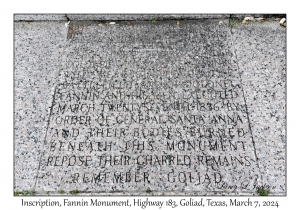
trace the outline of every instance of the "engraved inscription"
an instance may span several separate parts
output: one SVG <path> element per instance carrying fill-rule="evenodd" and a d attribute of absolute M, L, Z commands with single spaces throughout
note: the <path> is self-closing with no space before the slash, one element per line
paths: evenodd
<path fill-rule="evenodd" d="M 153 31 L 143 25 L 123 26 L 109 26 L 110 34 L 95 25 L 83 27 L 78 33 L 69 37 L 63 62 L 63 66 L 56 89 L 48 133 L 38 182 L 50 189 L 55 189 L 55 182 L 59 182 L 61 186 L 92 191 L 144 191 L 148 188 L 158 191 L 184 191 L 189 192 L 242 189 L 248 190 L 247 186 L 256 183 L 258 179 L 257 167 L 242 88 L 232 52 L 228 28 L 218 25 L 202 24 L 190 22 L 179 26 L 157 25 Z M 94 31 L 88 34 L 84 31 L 89 27 Z"/>

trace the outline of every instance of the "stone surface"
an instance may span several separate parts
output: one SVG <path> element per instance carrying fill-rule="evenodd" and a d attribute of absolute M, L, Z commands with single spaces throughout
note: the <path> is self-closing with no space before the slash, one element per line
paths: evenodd
<path fill-rule="evenodd" d="M 186 20 L 203 19 L 225 19 L 230 17 L 233 18 L 242 18 L 252 16 L 256 18 L 284 17 L 284 14 L 14 14 L 14 21 L 31 21 L 64 20 L 79 21 L 96 20 L 100 21 L 119 20 L 150 20 L 154 18 L 158 20 L 168 20 L 172 19 L 177 20 L 177 19 L 181 20 L 182 19 Z"/>
<path fill-rule="evenodd" d="M 258 157 L 260 170 L 262 174 L 262 181 L 276 187 L 273 191 L 277 193 L 286 192 L 286 185 L 284 184 L 286 179 L 286 155 L 285 151 L 286 145 L 286 30 L 280 26 L 278 21 L 269 21 L 262 23 L 256 22 L 252 22 L 248 25 L 240 25 L 238 29 L 233 35 L 233 39 L 236 50 L 238 65 L 241 71 L 241 75 L 245 96 L 247 103 L 250 122 L 252 129 L 253 138 L 255 142 L 256 152 Z"/>
<path fill-rule="evenodd" d="M 121 192 L 132 194 L 146 194 L 147 189 L 160 194 L 202 194 L 212 191 L 235 191 L 235 184 L 240 192 L 247 181 L 251 185 L 259 181 L 260 175 L 256 163 L 247 116 L 238 70 L 234 60 L 230 31 L 228 27 L 211 20 L 209 21 L 182 21 L 179 26 L 173 21 L 166 21 L 159 24 L 140 22 L 129 25 L 125 23 L 113 25 L 107 24 L 102 27 L 92 22 L 76 22 L 70 25 L 60 80 L 57 88 L 49 127 L 37 185 L 37 191 L 55 191 L 61 189 L 110 193 Z"/>
<path fill-rule="evenodd" d="M 264 14 L 233 14 L 232 13 L 231 18 L 242 18 L 242 19 L 246 17 L 262 18 L 264 17 Z"/>
<path fill-rule="evenodd" d="M 185 19 L 189 20 L 193 19 L 197 19 L 218 18 L 229 18 L 230 14 L 67 14 L 68 18 L 71 20 L 123 20 L 150 20 L 154 18 L 158 20 L 181 19 Z"/>
<path fill-rule="evenodd" d="M 52 20 L 60 21 L 67 20 L 65 14 L 14 14 L 14 20 L 17 21 L 54 21 Z"/>
<path fill-rule="evenodd" d="M 43 25 L 36 25 L 37 28 L 46 26 L 50 30 L 60 30 L 60 34 L 44 40 L 54 49 L 51 63 L 52 71 L 39 72 L 40 77 L 26 73 L 27 62 L 23 63 L 21 55 L 27 53 L 21 50 L 16 56 L 15 91 L 15 157 L 15 174 L 22 174 L 28 177 L 28 184 L 21 185 L 21 175 L 15 176 L 15 189 L 23 190 L 29 187 L 41 194 L 57 194 L 60 189 L 65 191 L 80 190 L 83 195 L 256 195 L 256 186 L 270 185 L 272 195 L 286 195 L 285 170 L 285 131 L 286 127 L 285 114 L 285 29 L 279 27 L 279 22 L 269 21 L 262 23 L 254 22 L 247 25 L 238 24 L 237 28 L 230 28 L 225 24 L 229 19 L 200 19 L 202 20 L 161 21 L 154 24 L 149 21 L 121 21 L 112 25 L 107 22 L 101 24 L 97 21 L 71 21 L 67 33 L 63 23 Z M 18 27 L 28 36 L 15 43 L 16 49 L 25 49 L 35 28 L 30 28 L 24 23 L 19 23 Z M 50 83 L 43 83 L 44 91 L 35 93 L 29 85 L 43 79 Z M 30 141 L 30 132 L 34 128 L 29 122 L 35 118 L 39 133 L 35 134 L 36 142 Z M 34 106 L 35 101 L 19 99 L 26 95 L 41 98 L 38 108 Z M 45 70 L 43 62 L 38 62 L 34 56 L 30 56 L 31 65 Z M 24 152 L 25 148 L 35 148 L 35 153 L 31 156 Z M 24 106 L 36 114 L 22 115 Z M 39 39 L 34 37 L 35 41 L 43 46 Z M 36 52 L 44 55 L 43 50 Z"/>
<path fill-rule="evenodd" d="M 286 14 L 233 14 L 232 13 L 231 18 L 235 18 L 242 19 L 246 17 L 262 18 L 281 18 L 286 17 Z"/>
<path fill-rule="evenodd" d="M 151 20 L 151 18 L 154 18 L 158 20 L 181 19 L 185 19 L 189 20 L 193 19 L 197 19 L 220 18 L 229 18 L 230 14 L 14 14 L 14 20 L 17 21 L 34 21 L 57 20 L 68 20 L 68 17 L 70 21 L 89 20 Z"/>
<path fill-rule="evenodd" d="M 59 70 L 62 52 L 66 37 L 67 29 L 63 23 L 55 22 L 32 23 L 28 24 L 24 22 L 15 22 L 14 25 L 14 54 L 15 60 L 14 81 L 14 186 L 15 190 L 29 190 L 34 189 L 42 150 L 48 123 L 50 109 L 54 92 L 54 84 L 57 79 L 57 74 Z"/>

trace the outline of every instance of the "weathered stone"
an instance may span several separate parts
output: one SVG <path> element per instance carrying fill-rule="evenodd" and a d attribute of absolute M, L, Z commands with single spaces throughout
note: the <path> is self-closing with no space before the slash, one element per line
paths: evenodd
<path fill-rule="evenodd" d="M 248 109 L 248 114 L 250 121 L 257 156 L 263 183 L 276 187 L 271 192 L 280 194 L 286 191 L 286 187 L 285 183 L 286 177 L 286 155 L 285 151 L 286 145 L 286 30 L 280 26 L 278 21 L 268 21 L 263 23 L 255 22 L 251 22 L 248 26 L 241 25 L 233 35 L 233 39 L 242 80 L 245 97 Z"/>
<path fill-rule="evenodd" d="M 156 192 L 160 191 L 167 193 L 173 191 L 200 194 L 205 191 L 220 191 L 229 190 L 236 185 L 240 191 L 245 182 L 255 183 L 260 179 L 251 138 L 240 80 L 232 49 L 230 30 L 225 26 L 220 26 L 217 21 L 187 21 L 178 26 L 172 21 L 154 25 L 150 23 L 136 23 L 129 26 L 125 24 L 100 26 L 92 23 L 73 23 L 70 27 L 71 34 L 67 43 L 64 55 L 61 75 L 57 88 L 38 181 L 37 190 L 54 191 L 61 187 L 65 189 L 76 189 L 88 191 L 123 191 L 131 194 L 146 192 L 147 187 Z M 120 175 L 124 181 L 118 180 Z"/>
<path fill-rule="evenodd" d="M 158 20 L 183 19 L 190 20 L 195 19 L 228 18 L 231 16 L 228 14 L 14 14 L 14 21 L 33 21 L 56 20 L 67 20 L 76 21 L 99 20 L 104 20 L 102 21 L 111 20 L 128 20 L 126 21 L 134 20 L 138 20 L 138 21 L 142 20 L 146 21 L 154 18 Z"/>
<path fill-rule="evenodd" d="M 55 21 L 53 20 L 58 21 L 67 20 L 67 16 L 66 18 L 65 14 L 15 14 L 14 16 L 14 20 L 17 21 Z"/>
<path fill-rule="evenodd" d="M 14 139 L 14 161 L 15 173 L 14 186 L 17 191 L 34 189 L 41 155 L 43 148 L 52 101 L 57 74 L 59 70 L 63 48 L 66 39 L 67 29 L 63 23 L 55 22 L 47 22 L 32 23 L 28 24 L 24 22 L 15 22 L 14 29 L 15 50 L 14 51 L 15 61 L 14 80 Z"/>
<path fill-rule="evenodd" d="M 45 99 L 40 103 L 52 108 L 36 111 L 44 116 L 37 123 L 44 132 L 38 135 L 36 147 L 38 151 L 33 159 L 24 153 L 19 157 L 33 163 L 35 172 L 29 178 L 34 185 L 30 184 L 22 187 L 34 186 L 35 191 L 57 193 L 61 188 L 68 192 L 77 189 L 87 195 L 249 195 L 256 195 L 256 187 L 269 185 L 272 195 L 284 195 L 286 191 L 285 170 L 285 29 L 280 27 L 276 21 L 254 22 L 247 25 L 238 24 L 232 28 L 225 24 L 229 20 L 221 19 L 181 20 L 179 25 L 175 20 L 153 22 L 149 21 L 118 21 L 114 24 L 104 21 L 99 26 L 99 21 L 71 21 L 67 31 L 61 23 L 63 53 L 58 49 L 53 56 L 57 69 L 45 87 L 54 87 L 46 90 Z M 31 131 L 31 127 L 26 128 L 26 120 L 20 120 L 22 104 L 18 101 L 19 109 L 15 108 L 17 125 L 24 125 L 25 132 Z M 27 93 L 15 93 L 16 97 L 33 94 L 27 88 L 17 87 Z M 16 62 L 16 68 L 23 69 L 27 64 Z M 16 139 L 28 146 L 32 144 L 22 140 L 16 134 Z M 19 84 L 23 77 L 17 75 L 15 83 Z M 38 81 L 35 76 L 25 75 L 34 81 Z M 113 16 L 106 20 L 120 20 Z M 15 183 L 20 183 L 20 177 L 16 177 Z M 55 73 L 59 74 L 54 86 Z M 31 107 L 34 102 L 28 102 Z M 18 144 L 16 150 L 22 145 Z"/>
<path fill-rule="evenodd" d="M 79 14 L 81 15 L 75 14 L 67 14 L 68 18 L 71 20 L 79 21 L 80 20 L 142 20 L 146 21 L 151 19 L 154 18 L 158 20 L 183 19 L 190 20 L 194 19 L 223 18 L 229 18 L 230 14 L 177 14 L 88 14 Z"/>

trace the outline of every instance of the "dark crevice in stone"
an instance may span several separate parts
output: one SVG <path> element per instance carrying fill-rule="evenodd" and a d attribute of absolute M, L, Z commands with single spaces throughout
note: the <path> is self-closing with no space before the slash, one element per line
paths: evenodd
<path fill-rule="evenodd" d="M 67 15 L 66 13 L 65 16 L 67 19 L 67 21 L 72 21 L 70 19 Z"/>
<path fill-rule="evenodd" d="M 232 18 L 240 20 L 245 18 L 246 17 L 262 18 L 286 18 L 286 14 L 248 14 L 244 13 L 246 14 L 232 14 L 231 13 L 230 18 Z"/>
<path fill-rule="evenodd" d="M 230 28 L 231 36 L 232 36 L 233 31 L 232 30 L 232 26 L 231 28 L 230 26 L 230 22 L 233 20 L 233 16 L 231 13 L 228 19 L 228 28 L 229 26 Z"/>
<path fill-rule="evenodd" d="M 286 14 L 265 14 L 264 13 L 263 18 L 286 18 Z"/>

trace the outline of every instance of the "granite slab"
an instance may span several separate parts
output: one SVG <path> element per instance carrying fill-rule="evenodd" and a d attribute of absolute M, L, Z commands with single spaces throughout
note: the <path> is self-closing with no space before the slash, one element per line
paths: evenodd
<path fill-rule="evenodd" d="M 268 21 L 263 23 L 255 22 L 251 22 L 247 25 L 240 24 L 233 34 L 233 40 L 236 51 L 237 59 L 243 85 L 253 137 L 255 142 L 256 151 L 263 182 L 276 187 L 272 191 L 285 195 L 286 191 L 286 187 L 285 183 L 286 177 L 286 101 L 286 29 L 280 26 L 279 21 Z"/>
<path fill-rule="evenodd" d="M 67 30 L 63 22 L 33 22 L 29 23 L 21 22 L 15 22 L 14 25 L 14 189 L 19 191 L 26 190 L 34 190 L 40 159 L 48 123 L 49 116 L 54 92 L 55 83 L 60 66 L 61 57 L 66 38 Z"/>
<path fill-rule="evenodd" d="M 68 20 L 65 14 L 14 14 L 14 21 L 65 21 L 63 20 L 67 21 Z"/>
<path fill-rule="evenodd" d="M 156 13 L 150 14 L 113 14 L 74 14 L 68 13 L 70 14 L 14 14 L 14 21 L 42 21 L 65 20 L 78 21 L 97 20 L 101 21 L 116 20 L 139 20 L 137 21 L 146 20 L 144 21 L 151 20 L 153 17 L 157 20 L 183 19 L 191 20 L 192 19 L 225 18 L 229 18 L 231 16 L 228 14 L 154 14 Z"/>
<path fill-rule="evenodd" d="M 172 195 L 176 196 L 213 195 L 227 195 L 250 196 L 257 195 L 257 187 L 270 188 L 270 195 L 286 195 L 286 159 L 285 76 L 286 72 L 285 55 L 285 28 L 280 28 L 278 22 L 272 20 L 229 27 L 227 19 L 204 18 L 193 20 L 162 19 L 155 23 L 140 20 L 130 21 L 130 16 L 121 18 L 113 24 L 108 21 L 99 22 L 100 17 L 93 17 L 94 21 L 71 21 L 67 26 L 64 22 L 34 23 L 19 22 L 15 29 L 15 48 L 15 189 L 20 190 L 32 189 L 39 194 L 56 195 L 63 189 L 67 196 L 77 189 L 83 195 Z M 41 30 L 48 34 L 37 33 Z M 44 50 L 51 56 L 46 56 Z"/>
<path fill-rule="evenodd" d="M 67 17 L 71 20 L 77 21 L 82 20 L 133 20 L 142 21 L 140 20 L 148 21 L 152 19 L 153 18 L 157 20 L 186 19 L 186 20 L 199 19 L 208 19 L 219 18 L 217 19 L 224 18 L 229 18 L 230 14 L 158 14 L 152 13 L 154 14 L 67 14 Z"/>
<path fill-rule="evenodd" d="M 205 21 L 182 21 L 180 25 L 173 21 L 165 21 L 157 24 L 141 21 L 129 25 L 125 22 L 113 25 L 107 24 L 101 26 L 96 22 L 72 22 L 69 27 L 68 38 L 63 56 L 62 69 L 55 93 L 53 107 L 36 187 L 37 191 L 57 191 L 61 189 L 112 194 L 117 191 L 130 195 L 147 195 L 147 190 L 161 194 L 205 194 L 209 192 L 230 192 L 247 191 L 261 180 L 258 168 L 237 66 L 235 61 L 230 29 L 225 25 L 220 25 L 218 19 Z"/>

